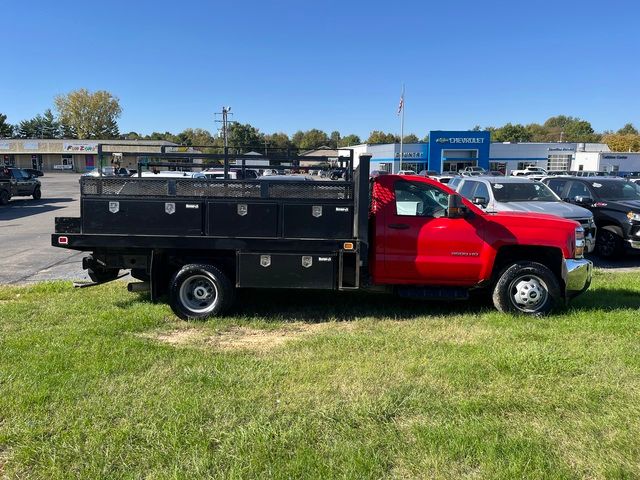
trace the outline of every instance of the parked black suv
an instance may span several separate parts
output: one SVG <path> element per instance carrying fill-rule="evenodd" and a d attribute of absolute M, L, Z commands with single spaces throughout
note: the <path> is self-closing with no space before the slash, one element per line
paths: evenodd
<path fill-rule="evenodd" d="M 598 231 L 596 241 L 596 253 L 602 257 L 611 258 L 618 256 L 625 250 L 631 250 L 640 251 L 640 186 L 626 180 L 618 178 L 596 177 L 555 177 L 542 180 L 565 201 L 585 207 L 592 211 Z"/>
<path fill-rule="evenodd" d="M 41 183 L 33 175 L 28 173 L 21 169 L 15 168 L 0 167 L 0 204 L 6 205 L 11 198 L 17 196 L 32 196 L 37 200 L 41 198 Z"/>

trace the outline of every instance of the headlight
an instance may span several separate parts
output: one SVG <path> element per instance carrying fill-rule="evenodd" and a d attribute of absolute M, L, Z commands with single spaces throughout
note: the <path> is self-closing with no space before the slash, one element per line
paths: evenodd
<path fill-rule="evenodd" d="M 584 229 L 581 227 L 577 227 L 575 230 L 575 239 L 574 258 L 583 258 L 584 254 L 585 244 L 585 240 Z"/>
<path fill-rule="evenodd" d="M 640 213 L 635 213 L 631 211 L 627 213 L 627 218 L 631 221 L 639 221 L 640 223 Z"/>

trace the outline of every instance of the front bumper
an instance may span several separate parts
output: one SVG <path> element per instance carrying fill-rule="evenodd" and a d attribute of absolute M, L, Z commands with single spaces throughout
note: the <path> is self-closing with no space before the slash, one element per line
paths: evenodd
<path fill-rule="evenodd" d="M 630 248 L 635 249 L 640 249 L 640 241 L 638 240 L 628 240 L 626 241 Z"/>
<path fill-rule="evenodd" d="M 565 286 L 565 297 L 567 300 L 573 298 L 587 290 L 591 284 L 593 272 L 593 265 L 591 261 L 583 259 L 565 259 L 563 262 L 563 269 L 562 274 Z"/>

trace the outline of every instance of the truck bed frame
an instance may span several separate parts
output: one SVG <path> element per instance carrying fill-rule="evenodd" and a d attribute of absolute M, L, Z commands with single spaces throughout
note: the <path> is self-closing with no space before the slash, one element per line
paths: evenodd
<path fill-rule="evenodd" d="M 151 281 L 151 295 L 154 300 L 164 293 L 172 273 L 186 263 L 207 262 L 218 266 L 239 287 L 319 288 L 324 289 L 356 289 L 360 287 L 361 268 L 367 266 L 369 190 L 368 177 L 370 156 L 361 156 L 358 168 L 354 168 L 353 151 L 342 157 L 292 155 L 291 151 L 273 152 L 258 165 L 254 155 L 223 153 L 189 153 L 203 163 L 185 162 L 185 152 L 166 152 L 164 146 L 160 152 L 135 152 L 145 160 L 139 161 L 137 177 L 80 177 L 81 213 L 80 218 L 56 217 L 52 245 L 92 253 L 83 263 L 85 268 L 106 270 L 128 269 Z M 316 164 L 339 166 L 345 173 L 345 180 L 297 180 L 293 177 L 255 180 L 231 180 L 230 169 L 295 169 L 303 172 L 318 168 Z M 223 167 L 225 174 L 223 179 L 141 177 L 143 168 L 171 168 L 191 171 L 211 167 Z M 99 145 L 99 157 L 101 166 L 105 155 Z"/>

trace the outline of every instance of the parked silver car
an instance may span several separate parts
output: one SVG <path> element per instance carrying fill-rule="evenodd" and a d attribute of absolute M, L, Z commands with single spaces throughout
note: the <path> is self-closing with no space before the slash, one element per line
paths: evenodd
<path fill-rule="evenodd" d="M 552 214 L 579 222 L 584 227 L 587 252 L 592 252 L 595 247 L 596 229 L 592 212 L 585 208 L 562 201 L 555 193 L 544 184 L 522 176 L 514 177 L 463 177 L 456 187 L 456 191 L 488 213 L 507 211 L 516 211 Z"/>

